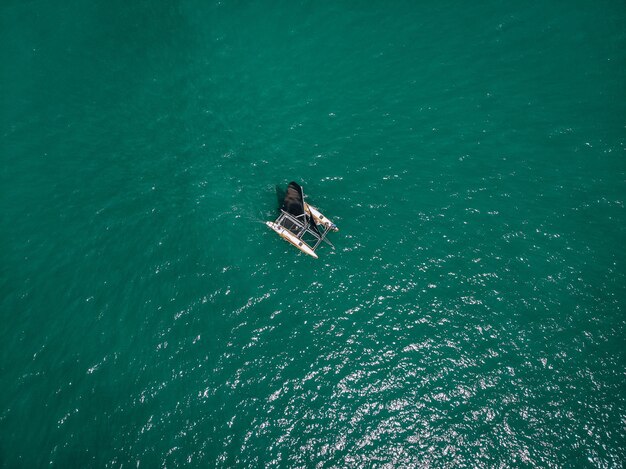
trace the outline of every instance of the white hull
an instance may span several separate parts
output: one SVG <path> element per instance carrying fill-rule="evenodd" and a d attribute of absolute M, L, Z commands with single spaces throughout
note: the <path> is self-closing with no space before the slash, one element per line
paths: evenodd
<path fill-rule="evenodd" d="M 334 231 L 339 231 L 337 227 L 316 208 L 310 205 L 305 202 L 305 209 L 313 218 L 316 224 L 325 226 L 325 227 Z"/>
<path fill-rule="evenodd" d="M 295 236 L 295 235 L 285 228 L 273 222 L 267 221 L 266 225 L 272 229 L 280 236 L 287 241 L 303 252 L 317 259 L 318 257 L 316 253 L 303 241 Z"/>

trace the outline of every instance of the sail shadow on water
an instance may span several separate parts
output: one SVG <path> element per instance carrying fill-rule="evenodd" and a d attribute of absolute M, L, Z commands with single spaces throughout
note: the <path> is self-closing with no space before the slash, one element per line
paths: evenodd
<path fill-rule="evenodd" d="M 277 200 L 277 207 L 281 206 L 286 195 L 286 191 L 282 189 L 279 185 L 276 185 L 275 188 Z"/>

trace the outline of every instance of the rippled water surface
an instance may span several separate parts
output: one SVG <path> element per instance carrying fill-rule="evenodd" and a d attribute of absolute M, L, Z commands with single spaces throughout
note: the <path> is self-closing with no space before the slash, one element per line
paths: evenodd
<path fill-rule="evenodd" d="M 626 249 L 626 7 L 619 1 L 550 4 L 521 2 L 222 2 L 8 1 L 0 5 L 0 388 L 0 467 L 156 467 L 160 466 L 405 467 L 622 467 L 626 458 Z M 276 189 L 293 179 L 301 182 L 307 194 L 340 228 L 316 260 L 300 254 L 261 223 L 277 214 Z"/>

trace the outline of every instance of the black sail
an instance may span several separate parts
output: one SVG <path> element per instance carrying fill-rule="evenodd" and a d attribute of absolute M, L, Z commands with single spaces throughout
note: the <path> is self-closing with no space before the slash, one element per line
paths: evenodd
<path fill-rule="evenodd" d="M 298 184 L 294 182 L 290 182 L 281 209 L 292 215 L 297 217 L 304 214 L 304 204 L 302 188 Z"/>
<path fill-rule="evenodd" d="M 296 217 L 304 215 L 304 217 L 309 223 L 309 229 L 319 236 L 322 236 L 318 229 L 313 218 L 306 214 L 304 208 L 304 197 L 302 189 L 300 185 L 293 181 L 290 182 L 281 209 Z M 292 227 L 288 225 L 287 229 L 292 229 Z"/>

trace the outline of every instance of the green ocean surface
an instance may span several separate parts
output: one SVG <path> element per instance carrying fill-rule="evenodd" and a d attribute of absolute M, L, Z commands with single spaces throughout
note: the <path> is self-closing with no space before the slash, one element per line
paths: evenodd
<path fill-rule="evenodd" d="M 0 467 L 624 467 L 626 454 L 626 7 L 623 1 L 524 2 L 520 1 L 269 2 L 219 1 L 3 1 L 0 7 Z M 328 236 L 337 249 L 321 246 L 318 261 L 298 252 L 262 223 L 277 216 L 276 185 L 284 189 L 291 179 L 301 183 L 309 199 L 341 228 Z"/>

